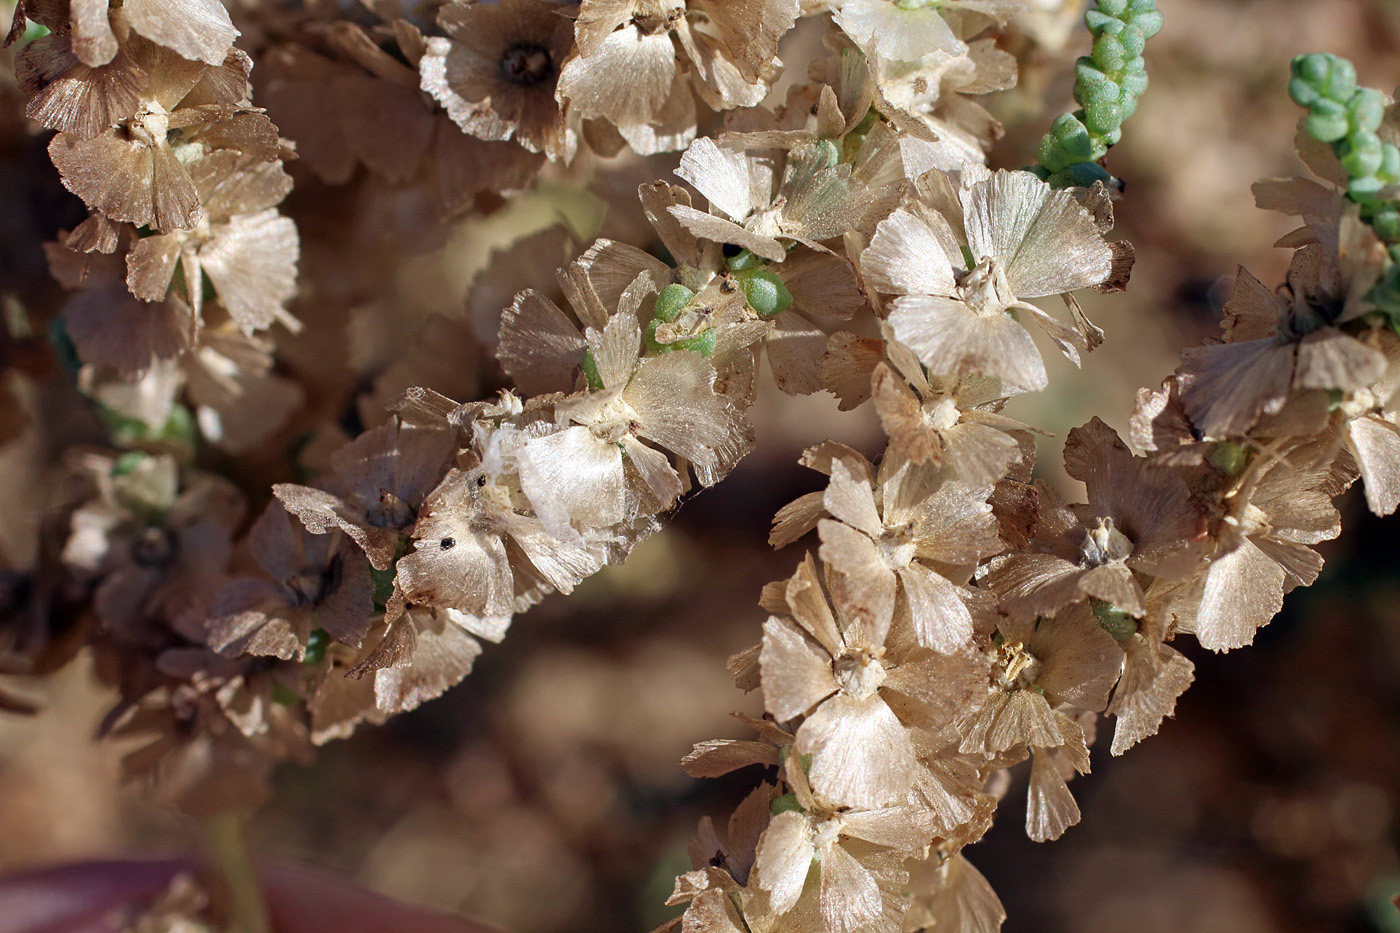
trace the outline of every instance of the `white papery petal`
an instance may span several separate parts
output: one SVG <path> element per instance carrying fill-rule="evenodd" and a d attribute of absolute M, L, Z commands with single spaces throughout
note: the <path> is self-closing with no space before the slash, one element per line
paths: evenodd
<path fill-rule="evenodd" d="M 822 851 L 820 901 L 822 914 L 832 933 L 855 933 L 880 919 L 883 912 L 883 898 L 878 884 L 873 874 L 838 843 Z"/>
<path fill-rule="evenodd" d="M 832 460 L 829 484 L 823 496 L 823 503 L 832 516 L 876 539 L 883 534 L 884 528 L 876 505 L 873 491 L 865 476 L 856 474 L 839 460 Z"/>
<path fill-rule="evenodd" d="M 822 703 L 804 722 L 796 734 L 797 749 L 813 756 L 809 776 L 814 790 L 828 800 L 852 807 L 884 807 L 903 802 L 912 787 L 917 760 L 907 731 L 877 692 L 860 700 L 840 693 Z"/>
<path fill-rule="evenodd" d="M 786 811 L 773 818 L 758 844 L 756 863 L 758 886 L 769 892 L 773 911 L 779 915 L 791 910 L 801 896 L 811 864 L 814 851 L 810 821 L 804 813 Z"/>
<path fill-rule="evenodd" d="M 296 291 L 296 265 L 299 254 L 299 240 L 295 223 L 272 208 L 252 215 L 242 215 L 231 218 L 214 239 L 199 251 L 199 258 L 223 304 L 246 334 L 270 326 Z"/>
<path fill-rule="evenodd" d="M 952 295 L 954 287 L 953 268 L 948 247 L 958 250 L 951 229 L 941 215 L 930 213 L 920 215 L 901 208 L 880 224 L 868 247 L 860 256 L 861 268 L 867 283 L 881 293 L 899 295 Z"/>
<path fill-rule="evenodd" d="M 583 119 L 604 118 L 620 127 L 650 124 L 667 101 L 676 73 L 676 54 L 668 34 L 643 35 L 637 27 L 630 24 L 607 35 L 597 50 L 586 55 L 572 57 L 560 72 L 557 92 Z"/>
<path fill-rule="evenodd" d="M 589 328 L 588 339 L 597 373 L 604 387 L 608 389 L 616 389 L 626 385 L 636 367 L 641 349 L 641 333 L 637 318 L 629 314 L 618 314 L 611 317 L 601 333 Z"/>
<path fill-rule="evenodd" d="M 1020 300 L 1067 292 L 1103 282 L 1112 271 L 1112 251 L 1099 234 L 1093 218 L 1068 191 L 1057 191 L 1029 172 L 999 170 L 988 180 L 974 185 L 962 195 L 968 244 L 976 259 L 992 258 L 1004 268 L 1012 291 Z"/>
<path fill-rule="evenodd" d="M 682 157 L 675 173 L 702 193 L 713 206 L 721 210 L 733 220 L 741 222 L 756 209 L 766 204 L 766 198 L 755 191 L 748 157 L 744 152 L 720 147 L 709 137 L 700 137 L 690 146 Z"/>
<path fill-rule="evenodd" d="M 911 564 L 898 574 L 906 595 L 911 619 L 919 644 L 943 653 L 952 653 L 968 642 L 973 633 L 971 613 L 959 595 L 959 588 L 937 573 L 918 564 Z"/>
<path fill-rule="evenodd" d="M 895 299 L 889 321 L 897 339 L 916 354 L 933 375 L 952 376 L 977 375 L 999 378 L 1010 387 L 1037 391 L 1047 386 L 1047 376 L 1039 353 L 1026 329 L 1005 314 L 978 315 L 959 300 L 939 297 L 907 296 Z"/>
<path fill-rule="evenodd" d="M 498 356 L 502 366 L 523 393 L 532 395 L 573 391 L 576 371 L 587 345 L 577 326 L 554 304 L 538 292 L 527 290 L 517 295 L 511 307 L 501 313 Z"/>
<path fill-rule="evenodd" d="M 934 8 L 902 9 L 890 0 L 845 0 L 835 15 L 835 21 L 857 44 L 883 58 L 905 61 L 917 61 L 935 53 L 956 56 L 967 49 Z"/>
<path fill-rule="evenodd" d="M 1146 737 L 1156 734 L 1164 718 L 1172 715 L 1177 699 L 1192 682 L 1194 667 L 1191 661 L 1169 646 L 1161 643 L 1153 649 L 1138 635 L 1127 644 L 1124 671 L 1108 710 L 1116 719 L 1111 751 L 1114 756 L 1119 755 Z"/>
<path fill-rule="evenodd" d="M 1034 752 L 1028 794 L 1026 829 L 1028 837 L 1039 842 L 1058 839 L 1068 827 L 1080 822 L 1080 810 L 1069 789 L 1066 780 L 1055 765 L 1052 752 L 1037 748 Z"/>
<path fill-rule="evenodd" d="M 764 626 L 764 635 L 760 657 L 765 707 L 781 723 L 803 714 L 838 689 L 831 668 L 831 657 L 817 645 L 806 638 L 788 622 L 771 616 Z"/>
<path fill-rule="evenodd" d="M 774 262 L 782 262 L 787 254 L 785 247 L 775 238 L 750 231 L 731 221 L 696 209 L 687 205 L 675 205 L 668 208 L 668 212 L 695 237 L 706 239 L 719 243 L 731 243 L 747 249 L 759 256 Z"/>
<path fill-rule="evenodd" d="M 1224 651 L 1250 644 L 1257 630 L 1273 618 L 1282 607 L 1285 574 L 1282 567 L 1260 550 L 1248 537 L 1233 551 L 1215 558 L 1209 567 L 1194 626 L 1198 642 L 1213 651 Z"/>
<path fill-rule="evenodd" d="M 704 358 L 692 351 L 673 351 L 644 361 L 627 387 L 624 398 L 638 414 L 639 424 L 636 434 L 705 468 L 724 472 L 731 468 L 753 446 L 753 433 L 744 414 L 729 401 L 714 392 L 715 371 Z"/>
<path fill-rule="evenodd" d="M 617 446 L 595 435 L 588 426 L 576 426 L 531 440 L 516 453 L 521 487 L 539 517 L 552 532 L 561 537 L 572 537 L 571 523 L 594 528 L 609 527 L 625 518 L 625 486 L 621 452 Z"/>
<path fill-rule="evenodd" d="M 669 458 L 661 452 L 642 443 L 635 437 L 629 434 L 623 437 L 621 441 L 628 460 L 637 471 L 648 488 L 656 498 L 663 510 L 669 508 L 682 492 L 681 482 Z"/>
<path fill-rule="evenodd" d="M 584 536 L 572 542 L 561 541 L 543 527 L 536 519 L 514 515 L 508 527 L 511 538 L 519 546 L 542 577 L 561 593 L 568 595 L 576 584 L 598 572 L 607 562 L 604 540 Z"/>
<path fill-rule="evenodd" d="M 1357 463 L 1363 478 L 1366 500 L 1371 511 L 1377 515 L 1390 515 L 1400 504 L 1400 428 L 1376 414 L 1348 421 L 1348 446 Z"/>

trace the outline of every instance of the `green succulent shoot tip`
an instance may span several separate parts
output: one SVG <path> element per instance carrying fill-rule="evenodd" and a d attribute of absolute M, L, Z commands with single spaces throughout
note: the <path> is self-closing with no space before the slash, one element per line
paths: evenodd
<path fill-rule="evenodd" d="M 1148 81 L 1143 53 L 1148 39 L 1161 30 L 1163 19 L 1153 0 L 1101 0 L 1085 14 L 1084 21 L 1093 38 L 1091 53 L 1076 60 L 1073 97 L 1082 109 L 1059 116 L 1037 147 L 1038 174 L 1057 188 L 1089 184 L 1098 180 L 1112 180 L 1105 170 L 1083 170 L 1079 166 L 1096 164 L 1121 138 L 1123 124 L 1136 110 L 1138 97 L 1147 89 Z"/>

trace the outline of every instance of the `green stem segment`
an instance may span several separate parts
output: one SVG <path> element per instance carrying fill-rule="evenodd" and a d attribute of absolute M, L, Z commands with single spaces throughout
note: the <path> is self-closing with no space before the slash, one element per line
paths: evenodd
<path fill-rule="evenodd" d="M 1037 148 L 1038 165 L 1031 170 L 1057 188 L 1091 185 L 1095 181 L 1111 182 L 1111 175 L 1098 163 L 1121 138 L 1123 122 L 1136 111 L 1137 100 L 1149 84 L 1142 55 L 1146 41 L 1162 29 L 1163 16 L 1156 8 L 1156 0 L 1099 0 L 1083 19 L 1094 40 L 1091 54 L 1077 59 L 1074 97 L 1081 109 L 1058 117 Z"/>
<path fill-rule="evenodd" d="M 231 918 L 231 930 L 235 933 L 273 933 L 255 864 L 246 843 L 242 816 L 232 812 L 226 812 L 207 818 L 205 826 L 205 852 L 208 866 L 218 874 L 228 893 Z"/>

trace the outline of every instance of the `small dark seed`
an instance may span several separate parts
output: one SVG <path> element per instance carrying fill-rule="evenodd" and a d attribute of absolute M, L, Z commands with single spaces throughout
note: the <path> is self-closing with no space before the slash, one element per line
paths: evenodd
<path fill-rule="evenodd" d="M 449 536 L 441 539 L 439 543 L 440 550 L 444 551 L 452 549 L 456 543 L 453 537 Z"/>

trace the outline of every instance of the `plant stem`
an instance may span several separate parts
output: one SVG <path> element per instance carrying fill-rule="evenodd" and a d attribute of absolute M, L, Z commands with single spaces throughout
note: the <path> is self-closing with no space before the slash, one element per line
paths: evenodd
<path fill-rule="evenodd" d="M 207 862 L 218 874 L 226 886 L 232 923 L 231 928 L 236 933 L 272 933 L 264 899 L 256 868 L 246 842 L 242 817 L 232 812 L 225 812 L 208 818 L 205 823 L 205 846 Z"/>

